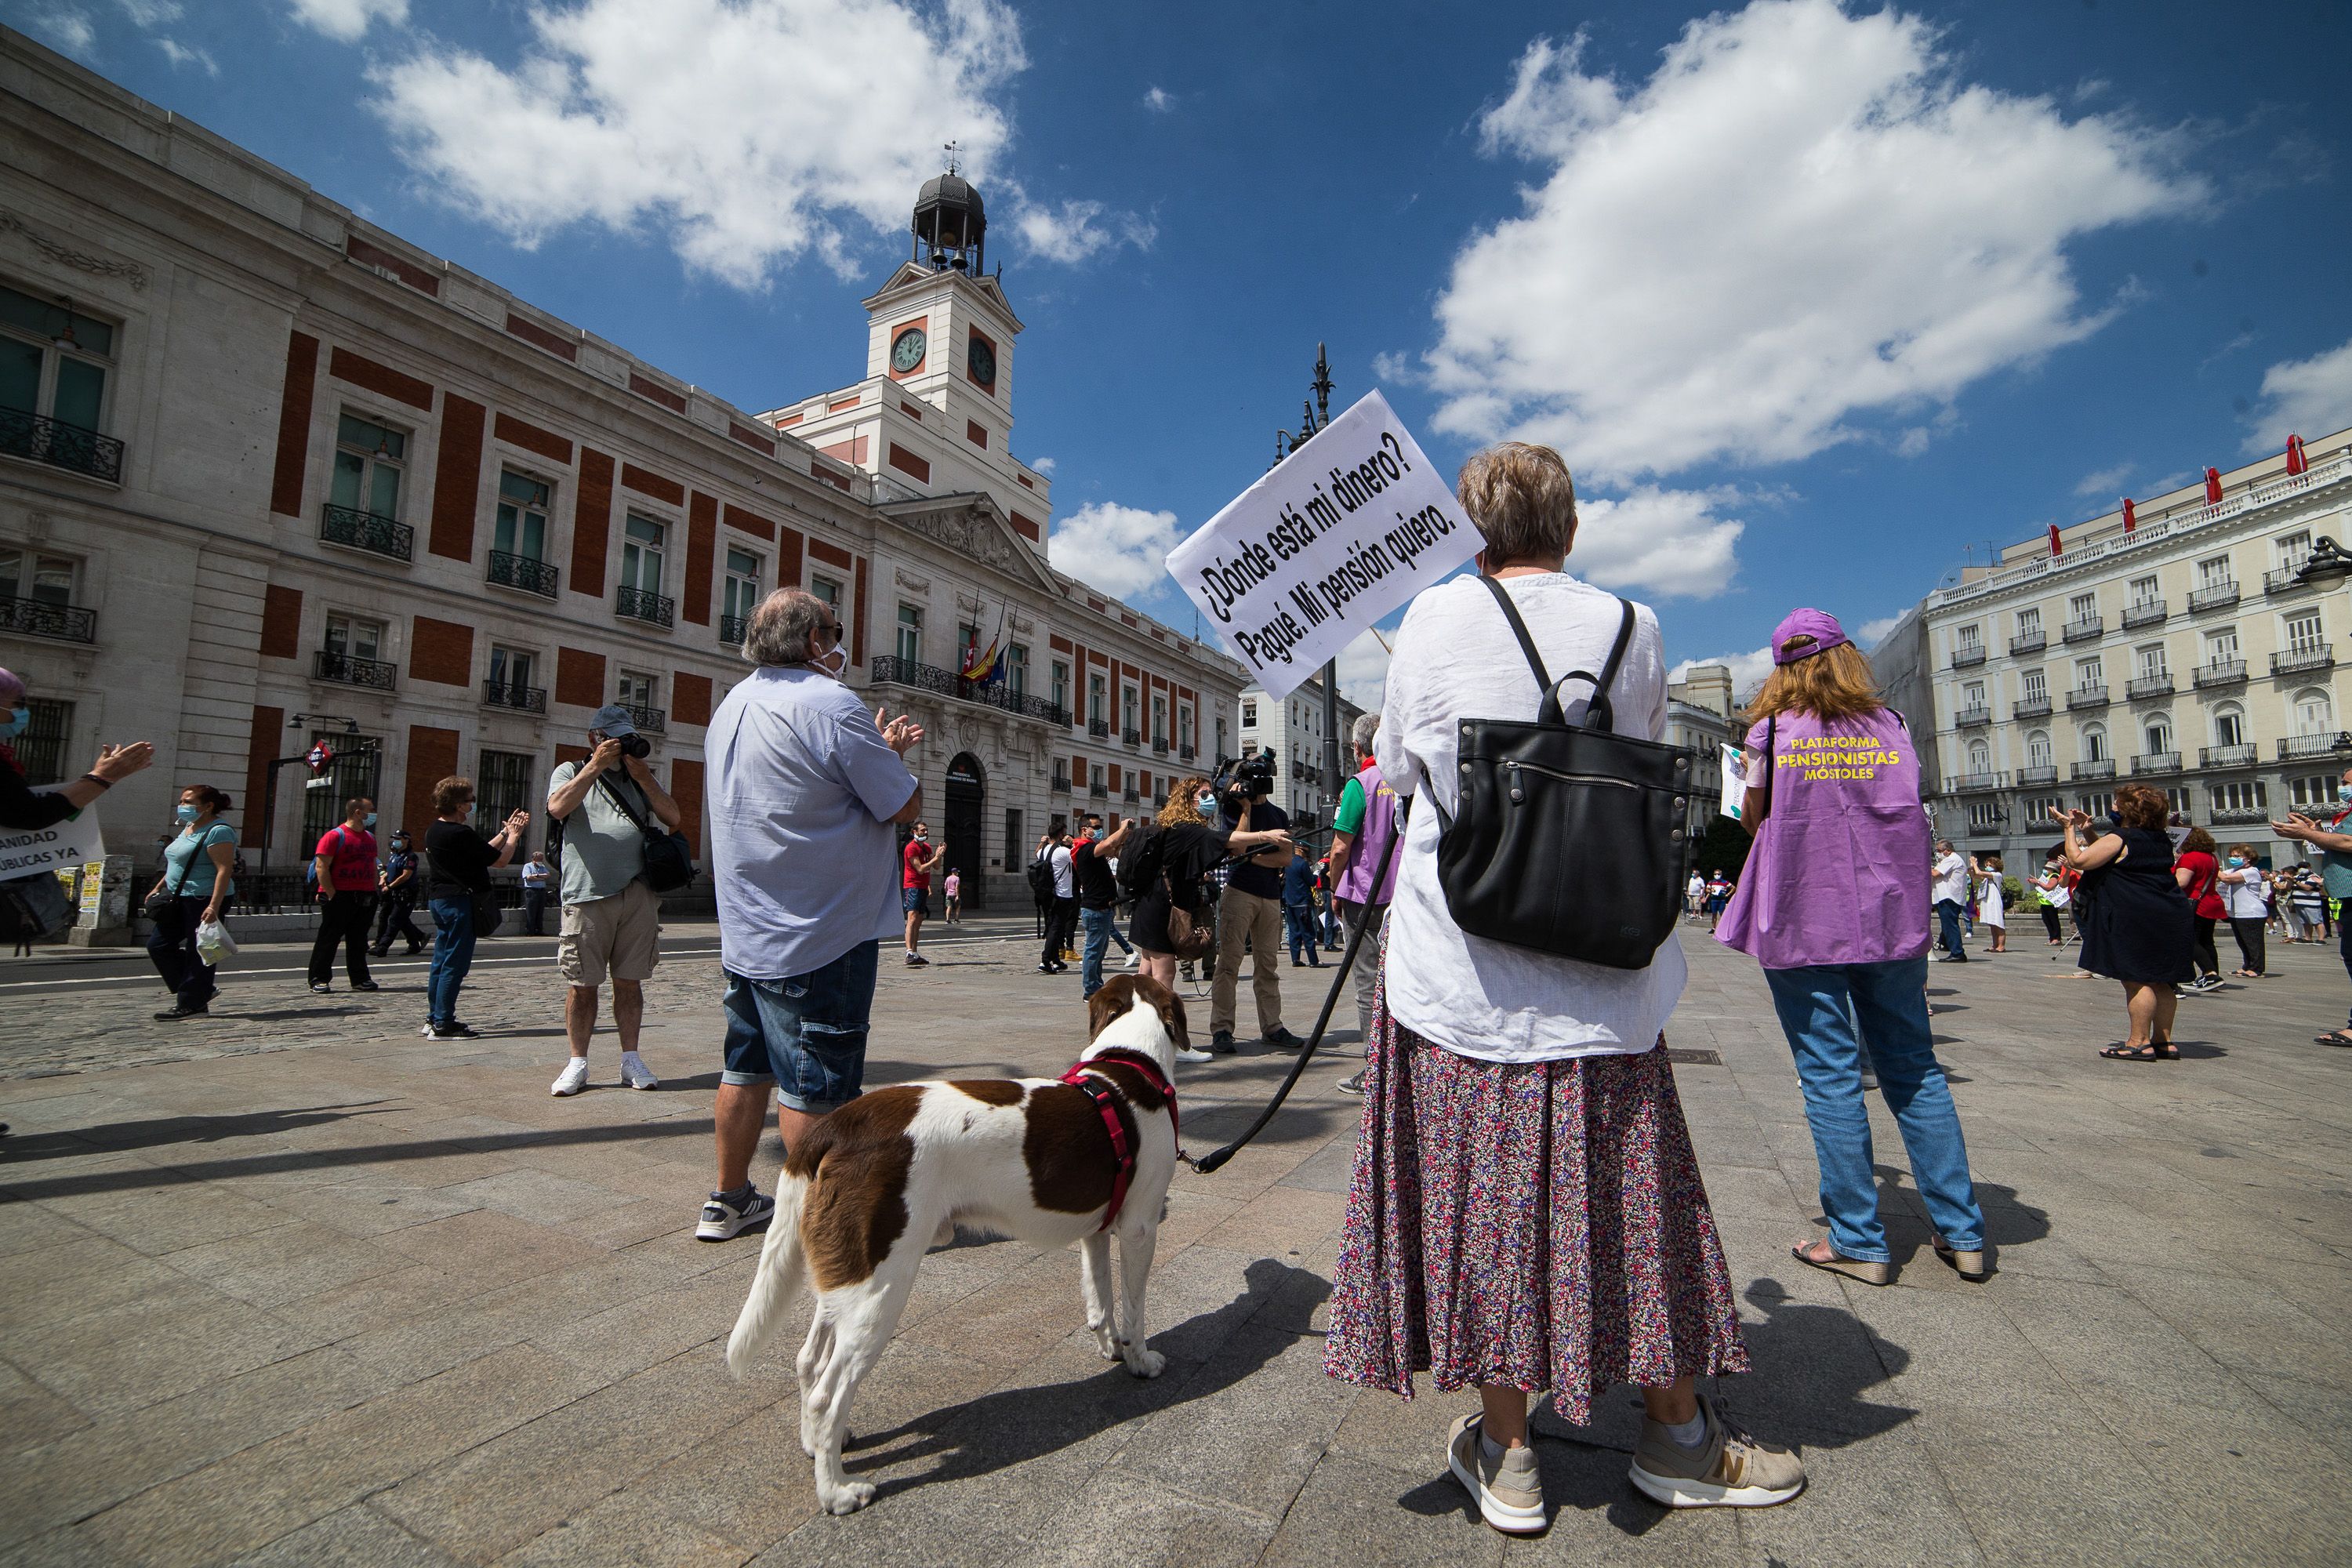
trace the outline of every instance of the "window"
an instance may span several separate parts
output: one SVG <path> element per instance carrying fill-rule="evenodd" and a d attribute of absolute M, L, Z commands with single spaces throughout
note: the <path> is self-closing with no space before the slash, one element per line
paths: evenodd
<path fill-rule="evenodd" d="M 92 432 L 100 429 L 105 410 L 106 388 L 114 352 L 112 325 L 75 312 L 65 296 L 47 302 L 13 289 L 0 287 L 0 409 L 44 416 Z M 10 437 L 11 446 L 30 437 Z"/>
<path fill-rule="evenodd" d="M 919 606 L 900 603 L 898 613 L 897 657 L 906 663 L 919 663 L 921 659 L 923 613 Z"/>
<path fill-rule="evenodd" d="M 1099 793 L 1107 788 L 1105 769 L 1103 764 L 1096 763 L 1091 766 L 1089 785 L 1091 792 Z"/>
<path fill-rule="evenodd" d="M 2279 565 L 2282 570 L 2292 571 L 2304 565 L 2310 555 L 2312 545 L 2312 533 L 2305 530 L 2281 536 L 2275 542 Z"/>
<path fill-rule="evenodd" d="M 1179 707 L 1178 713 L 1178 743 L 1182 749 L 1190 750 L 1194 744 L 1193 712 L 1191 707 Z"/>
<path fill-rule="evenodd" d="M 1167 704 L 1165 697 L 1154 695 L 1151 705 L 1151 731 L 1150 738 L 1154 743 L 1164 744 L 1167 740 Z"/>
<path fill-rule="evenodd" d="M 2171 721 L 2168 715 L 2155 715 L 2147 721 L 2144 729 L 2144 755 L 2154 756 L 2168 754 L 2174 751 Z"/>
<path fill-rule="evenodd" d="M 726 552 L 725 578 L 722 590 L 722 616 L 738 624 L 733 629 L 739 637 L 761 598 L 761 559 L 757 554 L 730 546 Z"/>
<path fill-rule="evenodd" d="M 335 755 L 323 777 L 325 784 L 302 790 L 302 830 L 298 841 L 304 853 L 314 848 L 320 837 L 343 819 L 345 801 L 357 795 L 378 800 L 382 772 L 382 742 L 380 737 L 345 733 L 341 731 L 312 730 L 310 744 L 325 742 Z M 410 812 L 422 821 L 430 817 L 430 801 L 410 803 Z"/>
<path fill-rule="evenodd" d="M 620 704 L 635 709 L 652 709 L 656 707 L 656 677 L 652 674 L 624 669 L 618 672 L 616 700 Z"/>
<path fill-rule="evenodd" d="M 27 549 L 0 549 L 0 617 L 5 615 L 5 601 L 25 599 L 38 605 L 61 607 L 70 605 L 75 584 L 76 562 L 70 558 Z"/>
<path fill-rule="evenodd" d="M 1981 710 L 1986 707 L 1986 687 L 1983 681 L 1970 681 L 1963 685 L 1961 707 L 1965 710 Z"/>
<path fill-rule="evenodd" d="M 551 486 L 509 469 L 501 472 L 492 547 L 497 552 L 535 562 L 546 560 L 546 521 L 550 508 Z"/>
<path fill-rule="evenodd" d="M 1056 659 L 1050 662 L 1051 701 L 1053 706 L 1066 712 L 1069 708 L 1069 668 L 1067 662 Z"/>
<path fill-rule="evenodd" d="M 1991 762 L 1989 745 L 1982 740 L 1970 741 L 1968 750 L 1968 771 L 1972 775 L 1982 775 L 1991 773 Z"/>
<path fill-rule="evenodd" d="M 1139 728 L 1139 702 L 1137 689 L 1131 686 L 1122 686 L 1121 727 L 1123 731 L 1133 731 Z"/>
<path fill-rule="evenodd" d="M 541 803 L 533 799 L 531 788 L 534 759 L 530 754 L 485 750 L 478 752 L 475 779 L 477 791 L 476 823 L 493 828 L 517 809 L 539 812 Z M 517 844 L 516 859 L 527 858 L 529 848 L 527 841 Z"/>
<path fill-rule="evenodd" d="M 2076 661 L 2076 690 L 2089 692 L 2104 688 L 2105 681 L 2102 658 L 2096 656 Z"/>
<path fill-rule="evenodd" d="M 2053 752 L 2050 736 L 2046 731 L 2036 730 L 2029 732 L 2026 738 L 2027 766 L 2040 768 L 2052 766 Z"/>
<path fill-rule="evenodd" d="M 2315 774 L 2297 777 L 2290 781 L 2291 801 L 2298 808 L 2333 807 L 2336 803 L 2336 792 L 2340 774 Z"/>
<path fill-rule="evenodd" d="M 1254 700 L 1244 700 L 1242 705 L 1241 723 L 1244 729 L 1255 728 L 1257 723 L 1257 703 Z"/>
<path fill-rule="evenodd" d="M 1007 808 L 1004 817 L 1003 852 L 1001 866 L 1008 869 L 1024 865 L 1027 847 L 1024 841 L 1023 831 L 1024 816 L 1021 810 Z"/>
<path fill-rule="evenodd" d="M 1088 720 L 1091 724 L 1108 724 L 1109 717 L 1106 691 L 1106 679 L 1104 676 L 1088 673 Z"/>
<path fill-rule="evenodd" d="M 2039 668 L 2024 671 L 2021 679 L 2024 700 L 2028 702 L 2047 702 L 2048 697 L 2045 672 Z"/>
<path fill-rule="evenodd" d="M 2042 626 L 2039 606 L 2020 610 L 2016 616 L 2016 630 L 2020 637 L 2029 638 L 2041 634 Z"/>
<path fill-rule="evenodd" d="M 2113 811 L 2114 798 L 2112 793 L 2097 792 L 2081 795 L 2082 808 L 2095 818 L 2105 818 Z"/>
<path fill-rule="evenodd" d="M 74 709 L 72 702 L 28 696 L 25 701 L 30 722 L 14 743 L 16 758 L 26 772 L 26 784 L 37 786 L 58 784 L 66 780 L 65 767 Z"/>
<path fill-rule="evenodd" d="M 2107 738 L 2103 726 L 2095 724 L 2083 726 L 2080 736 L 2084 761 L 2095 763 L 2108 760 Z"/>
<path fill-rule="evenodd" d="M 535 655 L 530 652 L 493 644 L 490 649 L 488 679 L 491 685 L 511 694 L 534 687 Z M 483 816 L 485 823 L 502 819 L 502 813 L 500 817 Z"/>
<path fill-rule="evenodd" d="M 2317 609 L 2299 610 L 2284 618 L 2284 633 L 2290 654 L 2315 653 L 2325 646 L 2322 616 Z"/>
<path fill-rule="evenodd" d="M 404 470 L 405 434 L 346 412 L 340 416 L 331 489 L 332 505 L 397 521 Z"/>
<path fill-rule="evenodd" d="M 1976 622 L 1959 626 L 1956 631 L 1958 650 L 1963 654 L 1980 653 L 1982 645 L 1981 626 Z"/>
<path fill-rule="evenodd" d="M 2206 660 L 2210 665 L 2223 665 L 2235 660 L 2241 656 L 2237 628 L 2230 626 L 2216 629 L 2206 633 L 2205 644 Z"/>
<path fill-rule="evenodd" d="M 1007 647 L 1005 672 L 1009 691 L 1015 697 L 1025 696 L 1027 692 L 1028 649 L 1024 645 L 1013 644 Z"/>
<path fill-rule="evenodd" d="M 2234 704 L 2223 704 L 2214 710 L 2211 718 L 2214 745 L 2224 747 L 2242 745 L 2246 742 L 2244 718 L 2242 710 Z"/>
<path fill-rule="evenodd" d="M 2097 616 L 2096 597 L 2095 592 L 2074 595 L 2069 601 L 2070 619 L 2077 621 L 2090 620 Z"/>
<path fill-rule="evenodd" d="M 1228 729 L 1226 718 L 1221 713 L 1215 720 L 1215 752 L 1217 756 L 1222 757 L 1228 743 Z"/>
<path fill-rule="evenodd" d="M 384 628 L 383 623 L 331 613 L 327 619 L 324 647 L 328 653 L 345 658 L 375 660 L 380 658 Z"/>
<path fill-rule="evenodd" d="M 2129 595 L 2131 603 L 2136 605 L 2146 605 L 2160 597 L 2158 576 L 2152 574 L 2132 579 L 2129 584 Z"/>
<path fill-rule="evenodd" d="M 2295 692 L 2290 705 L 2295 734 L 2305 736 L 2328 734 L 2335 731 L 2331 694 L 2323 688 L 2308 688 Z"/>
<path fill-rule="evenodd" d="M 2005 816 L 1999 801 L 1972 801 L 1967 808 L 1970 832 L 1976 834 L 1998 833 L 2005 826 Z"/>
<path fill-rule="evenodd" d="M 2267 810 L 2266 789 L 2261 781 L 2238 781 L 2211 785 L 2212 805 L 2215 811 L 2241 811 Z"/>
<path fill-rule="evenodd" d="M 809 590 L 816 597 L 838 614 L 840 607 L 841 584 L 836 580 L 822 576 L 814 576 L 810 580 Z"/>
<path fill-rule="evenodd" d="M 970 668 L 978 656 L 981 648 L 981 632 L 977 624 L 961 623 L 958 629 L 958 647 L 960 650 L 957 669 L 959 674 Z"/>
<path fill-rule="evenodd" d="M 2227 586 L 2232 580 L 2231 559 L 2226 553 L 2207 558 L 2197 563 L 2200 590 Z"/>
<path fill-rule="evenodd" d="M 2065 799 L 2060 795 L 2027 797 L 2023 803 L 2025 822 L 2038 829 L 2042 828 L 2044 824 L 2051 824 L 2050 814 L 2053 811 L 2063 811 Z"/>
<path fill-rule="evenodd" d="M 666 525 L 632 513 L 626 517 L 622 557 L 621 587 L 642 594 L 659 595 L 664 580 Z"/>
<path fill-rule="evenodd" d="M 2162 678 L 2167 672 L 2165 644 L 2158 643 L 2140 646 L 2136 651 L 2138 677 L 2142 679 Z"/>

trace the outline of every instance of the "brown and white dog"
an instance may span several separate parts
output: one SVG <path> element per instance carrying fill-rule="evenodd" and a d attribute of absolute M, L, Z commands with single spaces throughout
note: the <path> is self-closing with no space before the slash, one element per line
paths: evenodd
<path fill-rule="evenodd" d="M 1138 975 L 1117 975 L 1089 998 L 1089 1045 L 1066 1078 L 910 1082 L 868 1092 L 827 1116 L 789 1152 L 758 1270 L 728 1345 L 728 1367 L 740 1378 L 787 1312 L 804 1266 L 815 1294 L 815 1316 L 797 1361 L 803 1447 L 814 1460 L 818 1500 L 834 1514 L 849 1514 L 871 1501 L 874 1486 L 847 1479 L 840 1458 L 850 1397 L 892 1337 L 923 1258 L 934 1242 L 950 1239 L 957 1221 L 1051 1248 L 1081 1241 L 1085 1317 L 1104 1355 L 1143 1379 L 1160 1375 L 1165 1358 L 1146 1346 L 1145 1289 L 1179 1147 L 1171 1086 L 1175 1052 L 1190 1046 L 1182 1001 L 1165 986 Z M 1114 1315 L 1109 1240 L 1119 1239 L 1121 1295 Z"/>

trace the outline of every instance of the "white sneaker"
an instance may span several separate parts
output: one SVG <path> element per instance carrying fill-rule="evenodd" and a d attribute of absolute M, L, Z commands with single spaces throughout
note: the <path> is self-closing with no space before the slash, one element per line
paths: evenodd
<path fill-rule="evenodd" d="M 1130 949 L 1122 962 L 1121 967 L 1132 971 L 1139 969 L 1141 959 L 1141 952 L 1139 949 Z"/>
<path fill-rule="evenodd" d="M 589 1070 L 588 1058 L 576 1057 L 570 1059 L 551 1087 L 551 1094 L 560 1098 L 578 1094 L 587 1084 Z"/>
<path fill-rule="evenodd" d="M 1205 1063 L 1214 1061 L 1216 1057 L 1207 1050 L 1195 1047 L 1187 1047 L 1173 1052 L 1176 1059 L 1190 1063 Z"/>
<path fill-rule="evenodd" d="M 659 1079 L 635 1052 L 625 1052 L 622 1058 L 621 1068 L 622 1082 L 629 1089 L 651 1090 L 659 1088 Z"/>

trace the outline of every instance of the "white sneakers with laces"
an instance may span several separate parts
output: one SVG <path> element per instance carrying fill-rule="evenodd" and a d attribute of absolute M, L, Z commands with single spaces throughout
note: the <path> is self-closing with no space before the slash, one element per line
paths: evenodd
<path fill-rule="evenodd" d="M 633 1089 L 650 1090 L 659 1088 L 659 1079 L 646 1065 L 637 1052 L 624 1052 L 621 1067 L 622 1080 L 625 1086 Z"/>
<path fill-rule="evenodd" d="M 586 1086 L 589 1068 L 587 1058 L 575 1057 L 569 1059 L 551 1087 L 551 1094 L 558 1097 L 576 1095 Z"/>

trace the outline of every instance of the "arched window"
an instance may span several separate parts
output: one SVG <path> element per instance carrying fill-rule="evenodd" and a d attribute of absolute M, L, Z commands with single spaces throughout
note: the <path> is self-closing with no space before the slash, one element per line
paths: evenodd
<path fill-rule="evenodd" d="M 2033 767 L 2047 767 L 2052 765 L 2053 752 L 2050 736 L 2047 731 L 2036 730 L 2028 732 L 2026 739 L 2027 765 Z"/>
<path fill-rule="evenodd" d="M 1968 752 L 1969 772 L 1972 774 L 1984 774 L 1991 772 L 1990 748 L 1983 740 L 1972 740 L 1969 743 Z"/>
<path fill-rule="evenodd" d="M 2319 735 L 2332 732 L 2335 728 L 2331 694 L 2324 688 L 2308 688 L 2295 693 L 2290 705 L 2296 735 Z"/>
<path fill-rule="evenodd" d="M 2245 723 L 2242 709 L 2235 703 L 2223 703 L 2214 708 L 2211 717 L 2214 744 L 2218 746 L 2236 746 L 2245 743 Z"/>
<path fill-rule="evenodd" d="M 2103 724 L 2092 723 L 2083 726 L 2080 734 L 2083 760 L 2093 763 L 2108 760 L 2107 739 Z"/>
<path fill-rule="evenodd" d="M 2145 754 L 2153 756 L 2168 753 L 2174 751 L 2172 723 L 2168 714 L 2156 714 L 2148 717 L 2144 722 Z"/>

